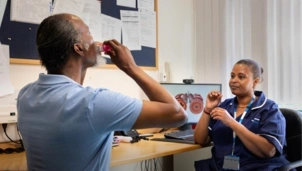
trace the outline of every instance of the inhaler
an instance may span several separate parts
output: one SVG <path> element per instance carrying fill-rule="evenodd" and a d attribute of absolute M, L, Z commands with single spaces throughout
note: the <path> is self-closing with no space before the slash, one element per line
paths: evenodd
<path fill-rule="evenodd" d="M 106 44 L 102 44 L 101 46 L 98 46 L 100 51 L 102 52 L 106 52 L 105 53 L 111 50 L 111 47 L 110 46 Z"/>

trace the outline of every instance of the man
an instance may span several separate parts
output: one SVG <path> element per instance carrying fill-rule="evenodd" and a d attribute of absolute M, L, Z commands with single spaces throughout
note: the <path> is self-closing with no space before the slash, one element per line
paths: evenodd
<path fill-rule="evenodd" d="M 38 80 L 24 87 L 19 93 L 17 106 L 18 112 L 18 125 L 22 135 L 27 157 L 28 170 L 73 170 L 85 170 L 89 171 L 96 170 L 109 170 L 110 158 L 113 135 L 113 131 L 157 127 L 176 127 L 185 123 L 187 119 L 185 112 L 175 99 L 161 86 L 136 65 L 130 52 L 125 46 L 114 40 L 103 42 L 111 47 L 109 54 L 113 63 L 135 81 L 150 99 L 150 101 L 144 101 L 126 96 L 106 89 L 94 89 L 90 87 L 83 87 L 82 84 L 88 67 L 94 66 L 100 53 L 98 46 L 101 42 L 95 42 L 90 34 L 88 26 L 77 16 L 69 14 L 57 14 L 44 19 L 38 28 L 36 41 L 42 65 L 46 68 L 48 74 L 40 74 Z"/>

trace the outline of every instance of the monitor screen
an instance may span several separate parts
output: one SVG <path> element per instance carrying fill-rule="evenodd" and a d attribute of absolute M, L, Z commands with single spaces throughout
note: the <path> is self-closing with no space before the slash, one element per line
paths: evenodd
<path fill-rule="evenodd" d="M 188 123 L 197 123 L 199 120 L 203 111 L 206 102 L 206 98 L 208 93 L 213 90 L 216 90 L 221 91 L 221 84 L 192 84 L 172 83 L 161 83 L 161 85 L 177 99 L 177 100 L 186 111 L 188 115 Z"/>

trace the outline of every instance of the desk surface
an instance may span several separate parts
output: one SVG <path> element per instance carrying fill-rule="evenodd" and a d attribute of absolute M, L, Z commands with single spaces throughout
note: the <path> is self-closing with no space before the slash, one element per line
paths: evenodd
<path fill-rule="evenodd" d="M 202 148 L 199 145 L 187 144 L 169 142 L 155 141 L 150 141 L 142 140 L 137 143 L 120 143 L 120 145 L 112 149 L 111 161 L 110 166 L 116 166 L 136 162 L 149 159 L 161 157 L 176 154 L 193 150 Z M 0 170 L 27 170 L 26 157 L 25 152 L 20 153 L 6 154 L 0 154 Z M 12 147 L 16 146 L 13 144 L 0 144 L 0 148 Z M 163 134 L 155 134 L 154 137 L 163 137 Z"/>

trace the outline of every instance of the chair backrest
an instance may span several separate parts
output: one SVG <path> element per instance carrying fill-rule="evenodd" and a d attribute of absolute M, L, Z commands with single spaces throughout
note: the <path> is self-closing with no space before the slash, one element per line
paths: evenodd
<path fill-rule="evenodd" d="M 302 113 L 299 112 L 295 110 L 286 108 L 280 108 L 280 110 L 284 116 L 286 121 L 286 130 L 287 150 L 287 159 L 291 162 L 297 161 L 298 160 L 302 160 L 302 148 L 301 150 L 302 142 Z"/>

